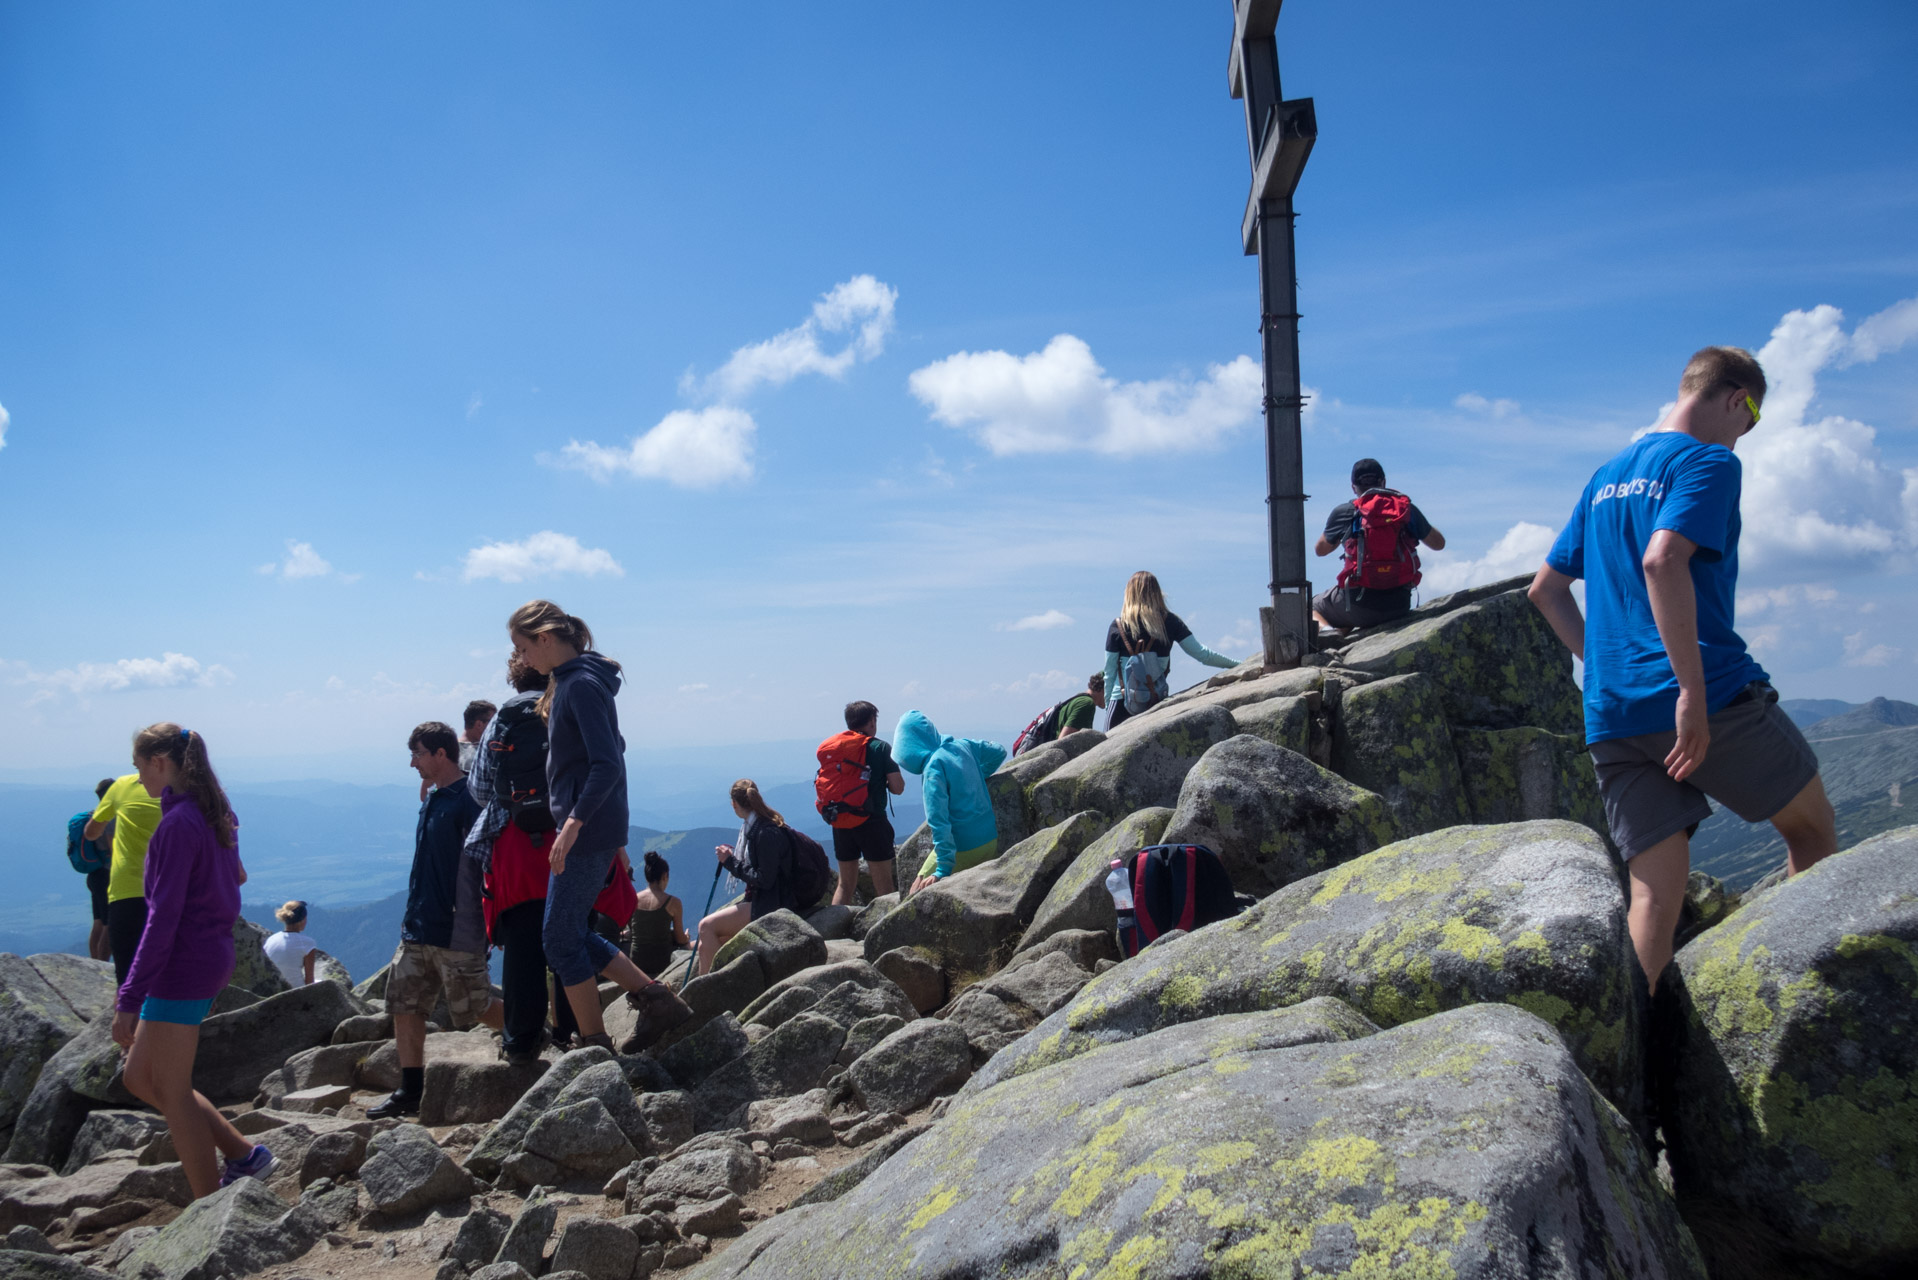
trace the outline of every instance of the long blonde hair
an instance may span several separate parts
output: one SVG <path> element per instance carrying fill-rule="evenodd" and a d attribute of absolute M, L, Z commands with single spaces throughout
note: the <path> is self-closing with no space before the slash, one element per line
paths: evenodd
<path fill-rule="evenodd" d="M 761 819 L 782 827 L 787 826 L 786 819 L 769 805 L 752 779 L 740 778 L 732 784 L 729 794 L 733 802 L 747 808 Z"/>
<path fill-rule="evenodd" d="M 1152 573 L 1142 570 L 1133 574 L 1126 585 L 1123 605 L 1119 618 L 1121 632 L 1135 641 L 1151 640 L 1163 643 L 1168 641 L 1167 610 L 1160 584 Z"/>
<path fill-rule="evenodd" d="M 593 635 L 584 621 L 567 613 L 554 603 L 546 600 L 534 600 L 518 608 L 509 618 L 509 634 L 523 635 L 530 640 L 546 632 L 556 632 L 561 640 L 581 653 L 594 651 Z M 543 720 L 549 716 L 555 688 L 555 681 L 549 672 L 546 690 L 535 706 Z"/>

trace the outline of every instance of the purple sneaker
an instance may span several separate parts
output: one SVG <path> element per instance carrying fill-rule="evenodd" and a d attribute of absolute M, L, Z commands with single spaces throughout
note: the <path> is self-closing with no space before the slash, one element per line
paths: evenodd
<path fill-rule="evenodd" d="M 219 1184 L 224 1187 L 247 1177 L 264 1180 L 277 1162 L 271 1151 L 263 1145 L 256 1144 L 248 1156 L 239 1160 L 227 1159 L 224 1163 L 224 1171 Z"/>

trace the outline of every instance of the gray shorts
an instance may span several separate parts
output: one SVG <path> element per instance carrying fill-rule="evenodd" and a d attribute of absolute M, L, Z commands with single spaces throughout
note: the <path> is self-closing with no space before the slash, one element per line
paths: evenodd
<path fill-rule="evenodd" d="M 1689 834 L 1712 813 L 1707 796 L 1749 823 L 1769 819 L 1783 808 L 1819 773 L 1816 755 L 1796 725 L 1778 706 L 1778 694 L 1768 683 L 1754 681 L 1721 710 L 1709 716 L 1711 737 L 1704 762 L 1683 781 L 1673 781 L 1663 763 L 1676 741 L 1675 729 L 1589 744 L 1610 831 L 1625 860 L 1681 831 Z"/>

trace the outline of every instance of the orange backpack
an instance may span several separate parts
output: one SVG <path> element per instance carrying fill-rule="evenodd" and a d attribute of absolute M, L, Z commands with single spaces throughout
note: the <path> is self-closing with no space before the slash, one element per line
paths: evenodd
<path fill-rule="evenodd" d="M 815 781 L 816 807 L 823 818 L 832 826 L 838 828 L 855 828 L 867 822 L 870 779 L 867 752 L 870 736 L 848 731 L 826 739 L 817 750 L 819 766 Z"/>

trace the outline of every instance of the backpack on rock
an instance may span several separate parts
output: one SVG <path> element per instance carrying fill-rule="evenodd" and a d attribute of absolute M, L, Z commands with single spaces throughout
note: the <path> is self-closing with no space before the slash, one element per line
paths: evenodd
<path fill-rule="evenodd" d="M 796 828 L 786 827 L 791 843 L 792 864 L 791 873 L 794 896 L 802 915 L 813 908 L 837 884 L 837 875 L 822 846 L 810 836 Z"/>
<path fill-rule="evenodd" d="M 1408 496 L 1390 489 L 1377 488 L 1366 491 L 1352 502 L 1358 513 L 1357 530 L 1344 542 L 1344 565 L 1335 584 L 1341 588 L 1383 589 L 1409 588 L 1418 585 L 1422 577 L 1415 541 L 1408 528 L 1412 505 Z"/>
<path fill-rule="evenodd" d="M 1058 740 L 1058 717 L 1069 698 L 1054 704 L 1034 718 L 1016 738 L 1010 754 L 1015 757 L 1044 744 Z"/>
<path fill-rule="evenodd" d="M 1228 873 L 1215 853 L 1200 845 L 1161 845 L 1142 848 L 1127 860 L 1136 926 L 1119 930 L 1121 949 L 1128 958 L 1164 934 L 1177 930 L 1188 931 L 1238 915 L 1241 910 Z"/>

